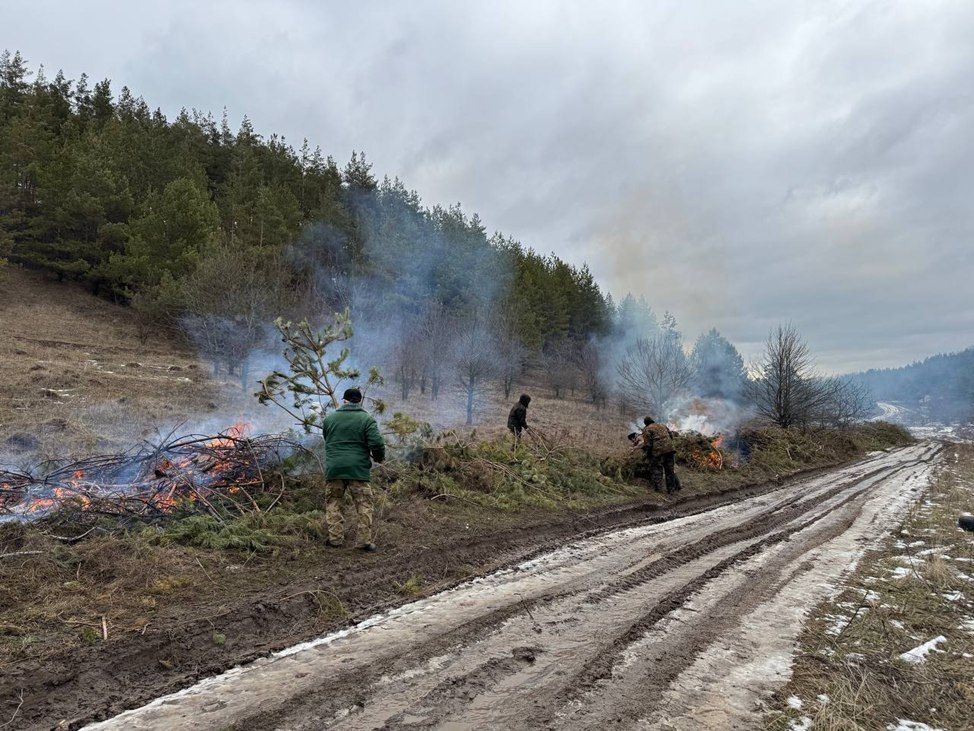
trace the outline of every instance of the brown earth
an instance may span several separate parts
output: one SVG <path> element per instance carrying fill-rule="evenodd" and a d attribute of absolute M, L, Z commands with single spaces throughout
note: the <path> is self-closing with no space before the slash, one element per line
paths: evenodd
<path fill-rule="evenodd" d="M 692 474 L 679 501 L 655 495 L 633 506 L 639 488 L 564 502 L 577 508 L 493 510 L 441 495 L 447 502 L 410 497 L 386 503 L 381 522 L 383 552 L 372 557 L 306 542 L 298 549 L 264 553 L 200 549 L 146 542 L 137 536 L 94 535 L 80 542 L 64 541 L 53 525 L 0 534 L 0 725 L 9 716 L 12 727 L 48 727 L 63 720 L 70 726 L 111 715 L 224 669 L 354 622 L 361 618 L 556 547 L 568 540 L 626 527 L 663 522 L 778 489 L 780 481 L 749 485 L 743 483 L 785 473 L 772 461 L 752 471 Z M 209 415 L 228 423 L 255 414 L 254 401 L 234 382 L 215 381 L 189 350 L 162 335 L 141 342 L 133 313 L 68 285 L 54 283 L 32 273 L 7 268 L 0 273 L 0 459 L 118 450 L 166 425 L 183 421 L 196 424 Z M 626 421 L 614 410 L 597 410 L 580 399 L 554 400 L 533 389 L 532 421 L 538 428 L 598 455 L 619 453 Z M 810 443 L 801 463 L 819 466 L 853 458 L 857 449 L 844 435 L 828 449 Z M 449 396 L 435 407 L 416 396 L 407 406 L 409 414 L 441 424 L 449 415 Z M 479 417 L 503 424 L 508 406 L 497 392 L 480 405 Z M 787 443 L 780 464 L 793 464 Z"/>
<path fill-rule="evenodd" d="M 716 729 L 757 726 L 759 704 L 783 678 L 806 610 L 831 588 L 852 561 L 924 492 L 939 447 L 922 445 L 875 456 L 844 469 L 787 483 L 749 498 L 738 495 L 723 507 L 685 506 L 666 515 L 640 516 L 631 509 L 588 516 L 605 527 L 578 534 L 578 524 L 532 532 L 525 546 L 523 533 L 455 544 L 455 550 L 426 552 L 420 559 L 423 569 L 449 555 L 477 553 L 517 559 L 519 565 L 371 619 L 343 635 L 334 635 L 243 668 L 99 725 L 98 729 L 267 728 L 603 728 L 609 725 Z M 145 689 L 145 679 L 113 676 L 119 703 Z M 365 571 L 373 585 L 379 568 L 372 564 Z M 104 691 L 105 684 L 95 682 L 87 692 Z"/>
<path fill-rule="evenodd" d="M 141 342 L 133 312 L 95 297 L 79 287 L 53 281 L 42 275 L 11 267 L 0 269 L 0 457 L 12 462 L 37 454 L 62 456 L 67 453 L 99 451 L 126 446 L 153 433 L 155 427 L 216 408 L 217 393 L 193 353 L 164 335 Z"/>
<path fill-rule="evenodd" d="M 46 728 L 66 719 L 71 729 L 89 720 L 107 717 L 203 677 L 354 622 L 383 609 L 442 590 L 450 586 L 561 545 L 565 541 L 630 526 L 664 522 L 779 489 L 781 482 L 736 487 L 723 493 L 692 496 L 664 505 L 625 505 L 577 513 L 530 511 L 518 513 L 490 512 L 417 500 L 397 505 L 384 521 L 388 550 L 370 556 L 347 550 L 304 551 L 292 570 L 280 561 L 266 561 L 266 566 L 244 571 L 238 566 L 207 563 L 213 584 L 195 587 L 194 596 L 177 595 L 143 627 L 125 627 L 123 637 L 102 643 L 99 636 L 91 646 L 36 648 L 36 657 L 1 664 L 0 708 L 12 711 L 19 706 L 18 722 L 27 728 Z M 92 616 L 89 622 L 100 636 L 98 617 Z M 28 570 L 32 556 L 19 559 Z"/>

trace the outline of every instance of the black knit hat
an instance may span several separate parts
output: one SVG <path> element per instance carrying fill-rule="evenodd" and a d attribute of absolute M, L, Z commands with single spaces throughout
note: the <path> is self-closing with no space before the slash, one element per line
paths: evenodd
<path fill-rule="evenodd" d="M 531 403 L 531 397 L 527 394 L 522 394 L 519 399 L 519 402 L 526 407 Z"/>
<path fill-rule="evenodd" d="M 361 391 L 357 388 L 353 387 L 346 390 L 343 395 L 344 400 L 350 403 L 356 404 L 361 402 L 363 397 Z"/>
<path fill-rule="evenodd" d="M 650 416 L 646 416 L 643 420 L 644 425 L 648 426 L 649 425 L 653 423 L 654 423 L 654 421 Z"/>

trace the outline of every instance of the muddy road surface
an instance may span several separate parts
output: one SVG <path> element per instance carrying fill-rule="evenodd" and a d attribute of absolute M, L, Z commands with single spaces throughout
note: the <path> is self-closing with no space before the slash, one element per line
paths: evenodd
<path fill-rule="evenodd" d="M 785 681 L 804 613 L 825 597 L 866 548 L 878 541 L 925 489 L 940 447 L 928 443 L 874 456 L 845 468 L 790 483 L 773 492 L 668 522 L 636 526 L 572 542 L 526 562 L 366 620 L 353 627 L 283 651 L 90 727 L 94 729 L 157 729 L 596 728 L 611 725 L 652 728 L 747 728 L 758 724 L 760 701 Z"/>

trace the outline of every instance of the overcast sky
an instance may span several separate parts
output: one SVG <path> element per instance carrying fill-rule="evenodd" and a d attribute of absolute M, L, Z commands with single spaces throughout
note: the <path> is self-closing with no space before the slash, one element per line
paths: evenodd
<path fill-rule="evenodd" d="M 974 2 L 933 0 L 858 2 L 416 2 L 12 2 L 0 0 L 0 46 L 21 50 L 32 65 L 113 79 L 173 116 L 181 107 L 228 111 L 235 123 L 246 112 L 260 133 L 281 132 L 297 147 L 304 136 L 343 163 L 354 149 L 364 149 L 378 174 L 399 175 L 429 203 L 461 202 L 494 229 L 590 268 L 612 296 L 641 293 L 659 311 L 670 309 L 690 338 L 714 325 L 753 358 L 769 327 L 782 320 L 796 323 L 829 370 L 900 364 L 936 352 L 974 346 Z"/>

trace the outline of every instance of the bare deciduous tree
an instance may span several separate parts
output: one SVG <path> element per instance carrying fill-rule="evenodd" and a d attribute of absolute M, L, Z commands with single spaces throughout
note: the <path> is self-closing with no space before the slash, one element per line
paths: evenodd
<path fill-rule="evenodd" d="M 518 315 L 516 309 L 509 306 L 500 306 L 493 310 L 488 321 L 497 355 L 497 375 L 506 400 L 510 398 L 515 386 L 523 374 L 528 362 L 529 352 L 517 334 Z"/>
<path fill-rule="evenodd" d="M 831 377 L 819 376 L 814 369 L 814 361 L 807 345 L 793 325 L 780 325 L 771 332 L 766 343 L 764 354 L 756 369 L 756 376 L 748 384 L 749 396 L 756 413 L 783 428 L 820 424 L 845 425 L 862 418 L 868 407 L 868 394 L 854 383 Z"/>
<path fill-rule="evenodd" d="M 578 382 L 578 371 L 576 365 L 576 345 L 572 341 L 565 339 L 551 344 L 545 349 L 542 360 L 545 378 L 553 393 L 554 398 L 561 399 L 569 392 L 574 392 Z"/>
<path fill-rule="evenodd" d="M 498 337 L 497 344 L 498 372 L 505 399 L 509 399 L 514 389 L 525 369 L 529 353 L 520 340 L 513 336 Z"/>
<path fill-rule="evenodd" d="M 589 399 L 599 409 L 604 407 L 608 397 L 608 389 L 605 383 L 603 354 L 596 343 L 589 341 L 577 349 L 575 360 L 576 366 Z"/>
<path fill-rule="evenodd" d="M 617 367 L 620 393 L 631 406 L 647 411 L 657 419 L 665 418 L 674 402 L 686 393 L 692 381 L 693 371 L 679 339 L 665 332 L 649 339 L 639 338 L 628 348 L 625 355 Z"/>
<path fill-rule="evenodd" d="M 827 423 L 833 426 L 845 427 L 861 421 L 866 417 L 874 401 L 868 388 L 861 381 L 848 379 L 832 378 L 829 380 L 829 394 L 819 418 L 823 423 Z"/>
<path fill-rule="evenodd" d="M 420 328 L 417 322 L 413 320 L 401 321 L 398 328 L 398 334 L 392 345 L 390 355 L 396 382 L 399 387 L 402 400 L 407 401 L 412 390 L 421 380 L 425 365 L 425 344 L 419 336 Z"/>
<path fill-rule="evenodd" d="M 238 375 L 244 388 L 248 388 L 249 362 L 252 351 L 267 338 L 269 322 L 289 306 L 288 273 L 280 260 L 255 253 L 248 255 L 224 247 L 204 259 L 193 273 L 180 282 L 181 298 L 185 311 L 179 323 L 204 356 L 211 360 L 217 375 L 224 366 L 231 375 Z"/>
<path fill-rule="evenodd" d="M 457 385 L 465 397 L 466 425 L 472 425 L 475 405 L 489 382 L 497 373 L 497 363 L 495 350 L 485 327 L 470 323 L 457 324 L 455 328 L 455 347 L 453 361 L 453 369 Z"/>
<path fill-rule="evenodd" d="M 443 306 L 437 304 L 430 307 L 421 321 L 417 333 L 422 364 L 419 383 L 420 390 L 424 395 L 428 389 L 431 401 L 436 401 L 440 394 L 443 384 L 444 374 L 451 360 L 456 328 L 449 318 Z"/>

